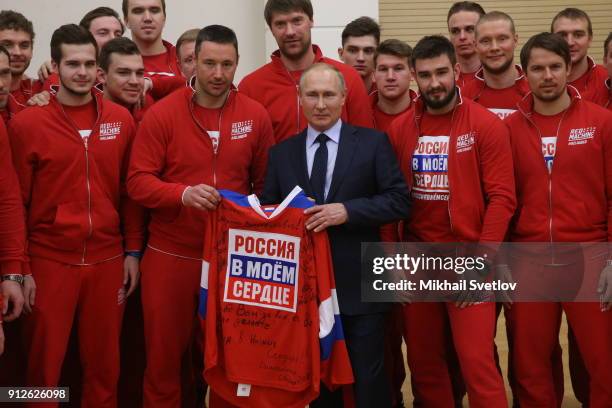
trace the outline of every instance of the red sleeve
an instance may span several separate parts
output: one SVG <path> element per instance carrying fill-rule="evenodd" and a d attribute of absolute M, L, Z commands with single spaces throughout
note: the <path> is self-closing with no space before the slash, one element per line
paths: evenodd
<path fill-rule="evenodd" d="M 150 90 L 150 94 L 155 100 L 159 100 L 168 95 L 174 91 L 180 89 L 186 85 L 186 80 L 181 76 L 176 76 L 172 77 L 168 76 L 153 76 L 149 78 L 152 82 L 152 89 Z"/>
<path fill-rule="evenodd" d="M 608 204 L 608 220 L 607 224 L 608 234 L 608 242 L 612 242 L 612 113 L 607 113 L 602 130 L 604 157 L 605 184 L 607 204 Z"/>
<path fill-rule="evenodd" d="M 238 86 L 238 88 L 239 92 L 250 97 L 250 98 L 254 99 L 253 93 L 250 85 L 255 82 L 252 80 L 250 75 L 242 79 Z"/>
<path fill-rule="evenodd" d="M 498 118 L 492 118 L 485 131 L 477 135 L 477 147 L 480 160 L 482 185 L 485 196 L 486 207 L 481 234 L 480 241 L 491 242 L 503 242 L 511 219 L 516 208 L 516 199 L 512 151 L 508 129 Z"/>
<path fill-rule="evenodd" d="M 20 195 L 20 189 L 18 180 L 12 162 L 9 142 L 7 132 L 3 122 L 4 121 L 0 121 L 0 275 L 22 273 L 22 264 L 25 260 L 25 227 L 23 207 Z"/>
<path fill-rule="evenodd" d="M 127 188 L 130 197 L 146 208 L 180 208 L 182 204 L 182 195 L 187 185 L 162 181 L 160 177 L 165 165 L 165 157 L 168 140 L 167 130 L 159 122 L 156 114 L 148 114 L 140 124 L 134 142 L 132 150 L 128 173 Z"/>
<path fill-rule="evenodd" d="M 59 76 L 57 73 L 53 72 L 48 77 L 45 81 L 42 87 L 41 91 L 45 91 L 52 92 L 52 87 L 59 86 Z"/>
<path fill-rule="evenodd" d="M 127 146 L 122 163 L 121 184 L 121 195 L 120 214 L 123 228 L 124 246 L 124 250 L 130 252 L 143 250 L 144 242 L 145 216 L 145 209 L 129 197 L 127 193 L 126 180 L 129 162 L 130 154 L 136 130 L 134 122 L 130 117 L 127 132 Z"/>
<path fill-rule="evenodd" d="M 374 128 L 373 114 L 369 98 L 364 83 L 356 72 L 350 73 L 352 74 L 346 73 L 347 77 L 350 75 L 347 79 L 348 89 L 346 100 L 347 122 L 352 125 L 370 128 Z M 350 77 L 350 83 L 348 81 Z"/>
<path fill-rule="evenodd" d="M 258 195 L 262 193 L 266 174 L 268 157 L 268 152 L 270 148 L 274 143 L 274 134 L 270 118 L 266 110 L 262 106 L 261 110 L 256 150 L 251 164 L 250 173 L 250 177 L 253 187 L 253 191 Z"/>

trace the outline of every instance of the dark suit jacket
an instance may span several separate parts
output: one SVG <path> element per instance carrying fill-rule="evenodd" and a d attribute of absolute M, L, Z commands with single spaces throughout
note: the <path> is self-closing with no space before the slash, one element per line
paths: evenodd
<path fill-rule="evenodd" d="M 332 180 L 326 203 L 343 203 L 348 213 L 348 222 L 340 226 L 327 228 L 335 271 L 336 285 L 341 313 L 353 315 L 374 313 L 386 310 L 387 304 L 361 302 L 361 242 L 375 242 L 380 240 L 379 227 L 384 224 L 406 218 L 410 205 L 407 185 L 397 163 L 395 155 L 385 134 L 372 129 L 356 127 L 343 123 Z M 268 204 L 281 202 L 296 185 L 300 186 L 308 196 L 314 197 L 309 182 L 306 158 L 306 130 L 272 147 L 269 152 L 268 167 L 261 201 Z"/>

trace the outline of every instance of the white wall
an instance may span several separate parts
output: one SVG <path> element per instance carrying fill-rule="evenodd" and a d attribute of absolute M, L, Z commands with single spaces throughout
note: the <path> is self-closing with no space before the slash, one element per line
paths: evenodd
<path fill-rule="evenodd" d="M 241 58 L 236 82 L 246 74 L 269 60 L 269 55 L 277 48 L 273 38 L 269 33 L 263 17 L 263 9 L 266 0 L 166 0 L 167 8 L 167 20 L 163 38 L 174 43 L 182 32 L 190 28 L 203 27 L 210 24 L 221 24 L 229 26 L 237 33 Z M 0 9 L 12 9 L 22 13 L 33 22 L 36 35 L 33 60 L 27 74 L 34 76 L 41 63 L 49 57 L 49 42 L 52 32 L 59 26 L 66 23 L 78 23 L 86 12 L 98 6 L 111 6 L 121 14 L 121 0 L 1 0 Z M 378 20 L 378 0 L 313 0 L 315 27 L 313 31 L 313 42 L 321 46 L 325 55 L 338 59 L 336 50 L 340 43 L 340 34 L 345 24 L 358 16 L 367 15 Z"/>

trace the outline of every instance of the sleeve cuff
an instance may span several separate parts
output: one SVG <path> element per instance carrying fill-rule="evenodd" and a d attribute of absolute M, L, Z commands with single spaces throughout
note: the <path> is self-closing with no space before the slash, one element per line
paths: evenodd
<path fill-rule="evenodd" d="M 0 275 L 5 276 L 3 275 L 14 274 L 23 274 L 22 267 L 23 262 L 19 261 L 5 261 L 0 264 Z"/>
<path fill-rule="evenodd" d="M 183 191 L 181 195 L 181 202 L 184 207 L 185 203 L 184 198 L 186 193 L 191 187 L 192 186 L 187 186 Z"/>

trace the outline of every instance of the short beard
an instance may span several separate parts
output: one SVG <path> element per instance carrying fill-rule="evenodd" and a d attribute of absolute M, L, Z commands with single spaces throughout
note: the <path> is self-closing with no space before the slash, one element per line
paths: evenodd
<path fill-rule="evenodd" d="M 565 86 L 559 93 L 551 95 L 551 96 L 542 97 L 533 92 L 533 94 L 535 98 L 543 102 L 553 102 L 557 100 L 562 97 L 565 92 L 567 92 L 567 86 Z"/>
<path fill-rule="evenodd" d="M 13 78 L 20 77 L 24 74 L 29 67 L 30 63 L 28 62 L 24 67 L 24 68 L 19 70 L 15 70 L 11 68 L 11 74 Z"/>
<path fill-rule="evenodd" d="M 437 109 L 435 110 L 441 109 L 449 105 L 453 99 L 456 95 L 456 88 L 453 83 L 453 90 L 448 93 L 443 99 L 439 100 L 432 100 L 428 97 L 426 93 L 422 93 L 423 100 L 426 106 L 432 109 Z"/>
<path fill-rule="evenodd" d="M 84 96 L 90 93 L 91 92 L 91 88 L 86 91 L 77 91 L 71 88 L 64 83 L 60 81 L 61 86 L 69 93 L 76 96 Z"/>
<path fill-rule="evenodd" d="M 510 59 L 503 64 L 503 65 L 498 68 L 493 68 L 489 66 L 484 63 L 482 63 L 483 69 L 490 74 L 494 75 L 498 75 L 503 73 L 507 71 L 508 69 L 512 67 L 513 63 L 513 59 Z"/>
<path fill-rule="evenodd" d="M 283 52 L 282 53 L 283 56 L 288 59 L 292 61 L 297 61 L 304 57 L 312 47 L 312 43 L 310 40 L 303 48 L 302 50 L 295 54 L 287 54 Z"/>

